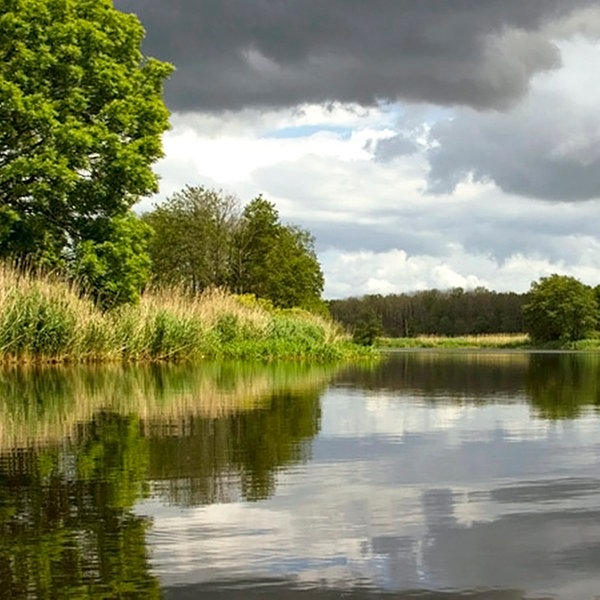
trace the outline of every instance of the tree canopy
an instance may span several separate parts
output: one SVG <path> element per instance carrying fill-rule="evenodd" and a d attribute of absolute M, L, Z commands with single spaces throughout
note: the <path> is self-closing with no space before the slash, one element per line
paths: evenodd
<path fill-rule="evenodd" d="M 332 316 L 353 331 L 364 321 L 364 316 L 374 314 L 380 322 L 383 330 L 380 334 L 391 337 L 413 337 L 421 335 L 441 335 L 445 336 L 476 335 L 492 333 L 512 333 L 523 332 L 523 320 L 522 307 L 526 300 L 525 295 L 512 292 L 496 292 L 479 287 L 472 290 L 457 288 L 446 290 L 431 289 L 409 293 L 382 295 L 368 295 L 343 299 L 330 300 L 328 304 Z"/>
<path fill-rule="evenodd" d="M 90 239 L 81 241 L 76 247 L 72 272 L 95 296 L 98 304 L 103 308 L 107 308 L 134 300 L 149 278 L 151 263 L 147 248 L 153 233 L 151 228 L 131 212 L 107 221 L 103 225 L 102 242 Z"/>
<path fill-rule="evenodd" d="M 239 224 L 234 233 L 234 267 L 231 284 L 232 289 L 239 293 L 252 293 L 259 297 L 268 298 L 277 306 L 288 307 L 299 306 L 311 309 L 318 309 L 324 282 L 322 271 L 314 250 L 314 240 L 309 232 L 293 225 L 282 225 L 274 204 L 260 196 L 253 200 L 244 208 Z"/>
<path fill-rule="evenodd" d="M 156 232 L 150 247 L 155 282 L 166 284 L 181 284 L 195 293 L 211 286 L 224 286 L 237 293 L 249 293 L 272 301 L 276 306 L 285 307 L 299 306 L 309 309 L 322 309 L 323 274 L 314 250 L 314 240 L 308 232 L 296 226 L 282 224 L 274 204 L 259 195 L 243 208 L 235 197 L 202 187 L 188 186 L 142 217 Z"/>
<path fill-rule="evenodd" d="M 543 277 L 537 281 L 532 283 L 529 293 L 529 301 L 524 307 L 525 327 L 533 341 L 543 342 L 552 341 L 573 341 L 585 338 L 593 331 L 597 323 L 598 309 L 594 290 L 573 277 L 555 274 L 548 277 Z"/>
<path fill-rule="evenodd" d="M 224 286 L 228 284 L 231 274 L 231 243 L 233 232 L 240 215 L 239 201 L 234 197 L 205 188 L 189 186 L 174 194 L 143 217 L 144 222 L 151 226 L 156 233 L 150 245 L 154 277 L 160 284 L 177 285 L 182 284 L 192 292 L 198 292 L 209 286 Z"/>
<path fill-rule="evenodd" d="M 157 178 L 150 166 L 162 155 L 161 135 L 168 127 L 168 112 L 162 100 L 163 81 L 172 71 L 171 65 L 144 56 L 141 51 L 144 30 L 136 17 L 116 10 L 110 0 L 4 0 L 0 12 L 0 212 L 0 257 L 24 257 L 53 266 L 71 266 L 78 255 L 103 254 L 106 242 L 115 243 L 114 227 L 109 226 L 114 218 L 131 222 L 130 209 L 139 197 L 157 191 Z"/>

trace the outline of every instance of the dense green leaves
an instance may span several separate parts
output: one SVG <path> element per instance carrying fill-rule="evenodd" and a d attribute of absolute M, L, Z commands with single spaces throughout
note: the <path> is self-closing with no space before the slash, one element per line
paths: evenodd
<path fill-rule="evenodd" d="M 318 308 L 324 282 L 323 275 L 314 250 L 314 240 L 308 232 L 294 226 L 283 226 L 279 220 L 279 216 L 274 204 L 259 196 L 246 206 L 234 237 L 236 259 L 231 288 L 240 293 L 252 293 L 259 297 L 267 298 L 273 301 L 275 305 L 285 307 L 299 306 L 312 309 Z"/>
<path fill-rule="evenodd" d="M 157 190 L 157 179 L 150 166 L 162 155 L 161 135 L 168 126 L 168 112 L 161 99 L 163 82 L 172 70 L 170 65 L 143 56 L 140 49 L 144 31 L 137 18 L 114 9 L 110 0 L 4 0 L 0 13 L 0 248 L 0 256 L 26 256 L 55 265 L 69 264 L 77 245 L 90 239 L 96 244 L 99 238 L 90 238 L 90 231 L 115 218 L 124 218 L 137 198 Z"/>
<path fill-rule="evenodd" d="M 593 289 L 572 277 L 554 274 L 532 283 L 529 295 L 529 301 L 524 307 L 525 322 L 526 330 L 534 341 L 573 341 L 585 338 L 594 330 L 597 322 L 598 307 Z"/>
<path fill-rule="evenodd" d="M 159 282 L 165 284 L 183 285 L 195 293 L 209 286 L 224 286 L 229 282 L 231 270 L 231 241 L 240 210 L 236 199 L 209 189 L 188 186 L 142 217 L 156 232 L 150 247 L 155 279 Z"/>
<path fill-rule="evenodd" d="M 264 298 L 271 298 L 273 285 L 273 258 L 279 247 L 280 238 L 283 233 L 275 206 L 260 196 L 248 204 L 244 210 L 234 237 L 234 270 L 232 274 L 232 286 L 235 291 L 242 293 L 251 293 Z"/>
<path fill-rule="evenodd" d="M 358 344 L 369 346 L 373 345 L 378 336 L 382 336 L 383 330 L 381 320 L 373 311 L 362 315 L 354 328 L 353 337 L 353 341 Z"/>
<path fill-rule="evenodd" d="M 312 310 L 322 309 L 323 275 L 314 250 L 313 238 L 308 232 L 295 226 L 281 224 L 275 205 L 260 196 L 252 201 L 242 210 L 234 197 L 200 187 L 187 187 L 144 216 L 144 221 L 154 229 L 155 235 L 150 247 L 155 281 L 165 284 L 181 284 L 195 293 L 211 286 L 225 286 L 237 293 L 249 293 L 270 300 L 278 307 L 293 307 L 298 306 Z"/>
<path fill-rule="evenodd" d="M 81 242 L 75 247 L 74 272 L 80 279 L 85 290 L 95 298 L 102 307 L 107 308 L 136 300 L 140 290 L 149 278 L 151 261 L 145 249 L 152 236 L 152 229 L 132 213 L 108 220 L 99 227 L 99 235 Z"/>

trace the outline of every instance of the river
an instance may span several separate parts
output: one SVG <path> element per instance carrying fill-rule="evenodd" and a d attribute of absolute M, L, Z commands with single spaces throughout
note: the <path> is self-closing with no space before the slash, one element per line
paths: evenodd
<path fill-rule="evenodd" d="M 0 375 L 0 598 L 204 598 L 393 599 L 590 600 L 600 595 L 600 355 L 592 353 L 542 353 L 479 351 L 390 351 L 376 364 L 336 367 L 280 364 L 263 366 L 235 363 L 175 366 L 4 369 Z"/>

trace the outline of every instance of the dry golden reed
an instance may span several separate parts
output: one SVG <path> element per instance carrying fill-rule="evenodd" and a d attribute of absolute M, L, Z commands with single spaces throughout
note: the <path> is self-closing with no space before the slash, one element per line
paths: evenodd
<path fill-rule="evenodd" d="M 381 338 L 379 343 L 381 347 L 398 348 L 480 348 L 503 349 L 518 348 L 527 346 L 530 342 L 528 334 L 514 333 L 516 334 L 493 334 L 471 335 L 452 337 L 447 336 L 425 335 L 412 338 Z"/>

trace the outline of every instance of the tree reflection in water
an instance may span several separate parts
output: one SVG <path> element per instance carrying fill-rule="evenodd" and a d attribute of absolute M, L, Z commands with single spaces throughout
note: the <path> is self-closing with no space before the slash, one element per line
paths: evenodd
<path fill-rule="evenodd" d="M 310 460 L 312 443 L 320 428 L 322 393 L 334 376 L 338 386 L 377 390 L 397 402 L 460 403 L 528 402 L 535 418 L 573 418 L 600 404 L 600 356 L 593 354 L 462 353 L 405 353 L 373 369 L 353 368 L 337 374 L 332 368 L 297 365 L 245 365 L 209 364 L 199 367 L 120 367 L 80 369 L 12 369 L 0 373 L 0 598 L 158 598 L 164 593 L 151 569 L 145 538 L 151 521 L 135 512 L 138 501 L 151 497 L 182 507 L 241 500 L 254 501 L 273 496 L 280 470 Z M 227 592 L 215 587 L 197 590 L 211 598 Z M 314 597 L 328 597 L 328 590 L 315 591 Z M 513 597 L 510 590 L 497 597 Z"/>
<path fill-rule="evenodd" d="M 147 445 L 141 436 L 139 418 L 106 413 L 100 413 L 79 429 L 78 439 L 53 447 L 17 449 L 2 456 L 0 467 L 0 594 L 0 598 L 85 598 L 160 597 L 158 580 L 149 573 L 145 537 L 148 520 L 132 513 L 133 504 L 141 496 L 147 464 Z"/>
<path fill-rule="evenodd" d="M 596 352 L 522 352 L 500 351 L 414 351 L 397 353 L 377 369 L 371 370 L 346 371 L 340 375 L 339 382 L 363 389 L 384 390 L 395 392 L 399 400 L 406 396 L 421 398 L 426 402 L 462 403 L 476 403 L 513 402 L 515 398 L 524 397 L 532 406 L 535 416 L 546 419 L 573 419 L 581 415 L 582 411 L 600 407 L 600 354 Z"/>
<path fill-rule="evenodd" d="M 600 356 L 596 353 L 550 353 L 531 355 L 527 375 L 526 390 L 539 417 L 549 419 L 570 419 L 577 418 L 586 408 L 593 407 L 597 409 L 600 405 Z"/>
<path fill-rule="evenodd" d="M 5 372 L 0 384 L 0 442 L 0 598 L 159 598 L 160 584 L 150 571 L 145 540 L 149 520 L 134 513 L 135 503 L 153 493 L 168 503 L 198 505 L 240 497 L 251 501 L 267 497 L 273 493 L 278 469 L 310 458 L 310 440 L 318 433 L 320 418 L 319 394 L 331 376 L 331 369 L 297 366 L 267 366 L 237 369 L 229 365 L 208 365 L 206 372 L 174 367 L 112 371 L 113 378 L 104 370 L 79 370 L 71 372 L 55 370 Z"/>

